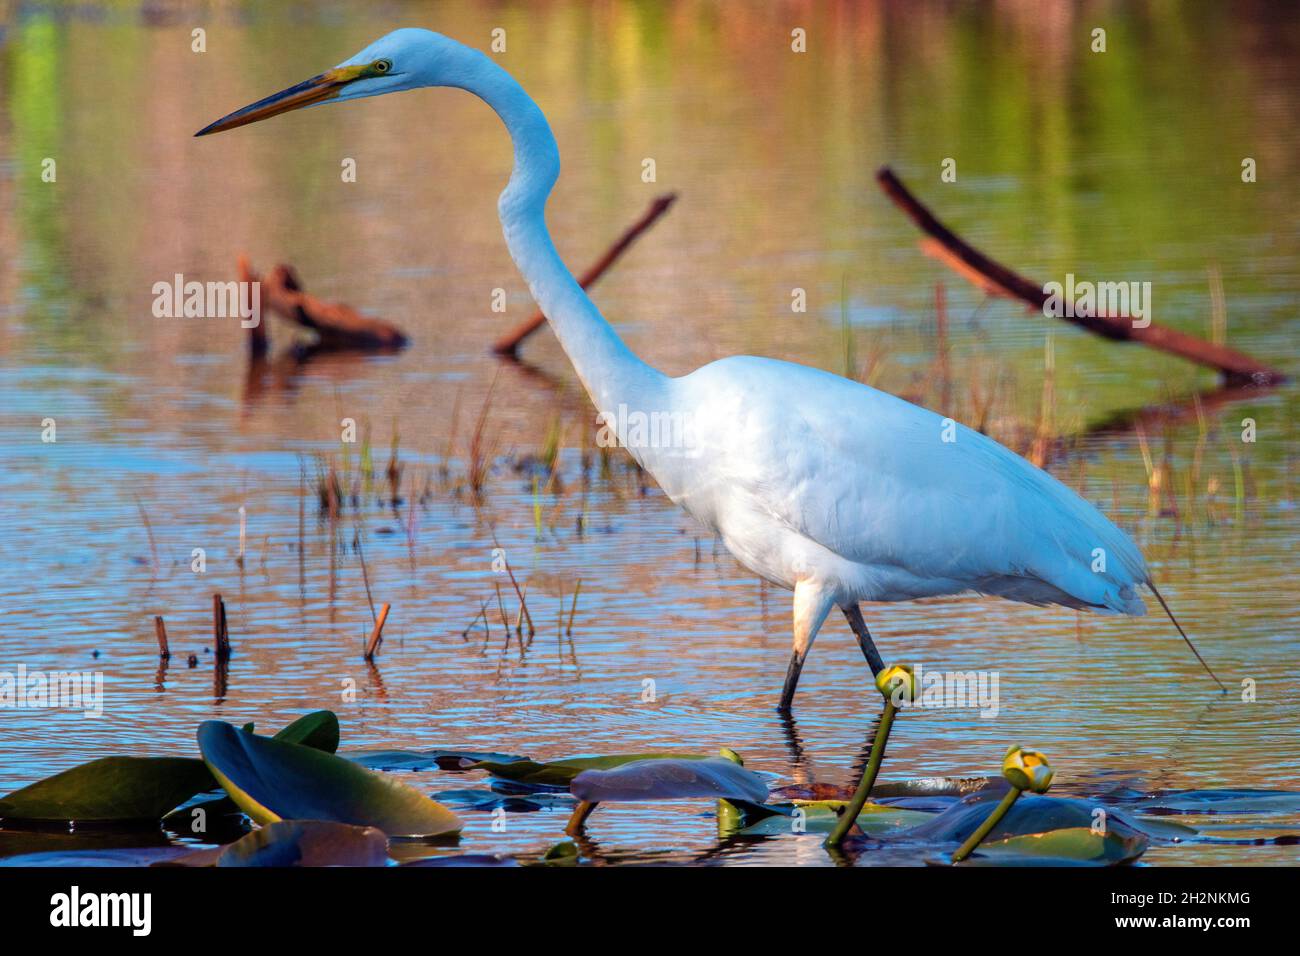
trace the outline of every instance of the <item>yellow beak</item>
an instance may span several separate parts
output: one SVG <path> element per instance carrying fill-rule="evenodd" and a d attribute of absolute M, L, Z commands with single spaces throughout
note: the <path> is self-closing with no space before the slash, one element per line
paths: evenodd
<path fill-rule="evenodd" d="M 336 98 L 344 86 L 368 74 L 369 65 L 357 65 L 332 69 L 231 113 L 197 132 L 194 136 L 202 136 L 232 129 L 297 109 Z"/>

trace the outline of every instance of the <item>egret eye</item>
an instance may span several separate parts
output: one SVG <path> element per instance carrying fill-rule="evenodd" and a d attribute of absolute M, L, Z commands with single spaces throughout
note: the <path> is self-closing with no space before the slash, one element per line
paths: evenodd
<path fill-rule="evenodd" d="M 377 60 L 373 65 L 374 71 L 380 74 L 388 73 L 392 67 L 391 61 L 386 59 Z"/>

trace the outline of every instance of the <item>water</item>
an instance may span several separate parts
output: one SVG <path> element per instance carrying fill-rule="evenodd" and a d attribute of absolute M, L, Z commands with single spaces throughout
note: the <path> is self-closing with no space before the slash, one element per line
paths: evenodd
<path fill-rule="evenodd" d="M 1054 432 L 1077 435 L 1112 414 L 1213 386 L 1213 376 L 1169 357 L 1101 341 L 981 295 L 916 249 L 916 231 L 873 185 L 873 170 L 886 162 L 969 241 L 1039 281 L 1076 276 L 1152 281 L 1156 320 L 1209 336 L 1213 274 L 1222 276 L 1229 344 L 1297 373 L 1293 320 L 1300 295 L 1297 21 L 1264 8 L 1247 24 L 1216 4 L 1108 6 L 1108 52 L 1088 52 L 1090 21 L 1064 3 L 823 5 L 772 14 L 737 5 L 459 5 L 242 5 L 207 15 L 208 52 L 190 52 L 191 15 L 23 5 L 0 14 L 0 669 L 102 671 L 105 714 L 0 709 L 0 794 L 102 754 L 194 754 L 194 726 L 210 717 L 272 729 L 310 708 L 339 712 L 346 750 L 456 747 L 533 755 L 734 748 L 778 782 L 851 783 L 880 704 L 844 622 L 831 620 L 809 658 L 791 726 L 773 712 L 789 653 L 789 595 L 761 585 L 615 453 L 602 475 L 589 402 L 547 330 L 526 346 L 527 368 L 498 365 L 486 345 L 533 308 L 501 242 L 494 201 L 510 170 L 507 139 L 489 110 L 460 93 L 428 91 L 309 111 L 209 140 L 189 135 L 221 114 L 332 65 L 396 25 L 423 24 L 480 46 L 504 25 L 509 47 L 500 57 L 548 111 L 565 159 L 549 218 L 559 251 L 581 270 L 662 191 L 681 193 L 675 207 L 597 287 L 596 300 L 641 356 L 674 374 L 730 353 L 768 354 L 844 372 L 846 318 L 857 376 L 932 405 L 935 284 L 945 285 L 955 413 L 968 421 L 980 395 L 996 395 L 988 428 L 1006 441 L 1038 418 L 1048 333 L 1055 358 Z M 973 598 L 865 608 L 885 658 L 1001 675 L 999 714 L 927 709 L 900 718 L 883 776 L 995 773 L 1010 742 L 1048 751 L 1064 790 L 1300 789 L 1295 654 L 1295 385 L 1149 430 L 1143 437 L 1175 496 L 1151 504 L 1141 442 L 1132 432 L 1088 441 L 1052 468 L 1136 536 L 1174 608 L 1231 690 L 1221 698 L 1164 619 L 1115 620 Z M 282 363 L 251 385 L 237 321 L 153 318 L 153 282 L 232 278 L 240 250 L 261 268 L 292 261 L 311 292 L 397 321 L 414 339 L 401 355 Z M 828 863 L 817 841 L 784 837 L 719 846 L 707 803 L 602 807 L 586 852 L 614 862 L 707 859 L 728 863 Z M 341 466 L 340 419 L 370 435 L 377 484 L 332 527 L 316 506 L 317 455 Z M 563 812 L 512 813 L 502 834 L 486 812 L 467 811 L 461 852 L 537 853 L 562 837 Z M 1155 864 L 1294 862 L 1295 846 L 1192 843 L 1150 851 Z M 501 626 L 496 584 L 512 620 L 519 602 L 491 562 L 498 545 L 527 591 L 537 633 L 523 653 Z M 464 486 L 471 434 L 491 388 L 485 437 L 495 455 L 480 506 Z M 235 652 L 221 693 L 210 654 L 212 593 L 226 596 Z M 1236 838 L 1285 836 L 1300 822 L 1293 813 L 1215 817 Z M 559 430 L 559 488 L 514 466 Z M 372 600 L 394 605 L 376 667 L 361 661 L 371 617 Z M 403 468 L 398 507 L 378 503 L 393 434 Z M 176 657 L 158 674 L 153 615 L 164 615 Z M 409 778 L 434 790 L 474 784 L 437 772 Z M 809 53 L 789 53 L 790 25 L 809 30 Z M 238 564 L 240 506 L 247 510 L 246 557 Z M 1240 182 L 1242 157 L 1257 160 L 1258 182 Z M 577 580 L 582 581 L 571 637 L 563 632 Z M 957 159 L 957 182 L 939 182 L 944 157 Z M 57 159 L 57 183 L 40 181 L 43 158 Z M 190 572 L 192 549 L 206 549 L 206 574 Z M 807 290 L 808 312 L 790 311 L 794 287 Z M 56 419 L 57 443 L 41 442 L 42 419 Z M 490 626 L 462 634 L 486 602 Z M 343 159 L 356 159 L 357 182 L 340 182 Z M 658 182 L 641 182 L 642 159 L 655 159 Z M 490 311 L 495 288 L 506 290 L 508 313 Z M 1258 441 L 1241 442 L 1242 419 L 1256 421 Z"/>

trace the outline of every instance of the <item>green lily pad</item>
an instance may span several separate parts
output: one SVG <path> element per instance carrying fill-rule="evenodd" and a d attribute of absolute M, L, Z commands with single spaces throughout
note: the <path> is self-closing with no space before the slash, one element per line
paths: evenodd
<path fill-rule="evenodd" d="M 563 841 L 549 848 L 539 861 L 541 865 L 552 866 L 566 866 L 577 865 L 581 856 L 576 844 L 571 841 Z"/>
<path fill-rule="evenodd" d="M 1131 817 L 1119 810 L 1082 799 L 1024 794 L 1009 810 L 974 852 L 990 860 L 995 855 L 1009 864 L 1017 858 L 1034 857 L 1073 860 L 1077 862 L 1106 864 L 1131 861 L 1141 855 L 1151 840 Z M 996 806 L 996 794 L 976 793 L 927 821 L 897 835 L 900 841 L 954 844 L 964 842 L 984 821 Z M 1103 833 L 1093 833 L 1091 829 L 1099 823 Z"/>
<path fill-rule="evenodd" d="M 351 761 L 304 746 L 260 737 L 219 721 L 207 721 L 200 725 L 197 736 L 204 761 L 229 795 L 255 822 L 265 825 L 284 819 L 317 820 L 376 827 L 390 836 L 429 836 L 459 832 L 461 825 L 454 813 L 404 783 L 362 767 Z"/>
<path fill-rule="evenodd" d="M 760 803 L 767 799 L 768 789 L 764 778 L 730 759 L 722 757 L 696 758 L 653 757 L 625 762 L 605 769 L 596 768 L 583 770 L 572 779 L 569 789 L 574 796 L 590 803 L 680 799 L 700 797 L 737 799 Z"/>
<path fill-rule="evenodd" d="M 499 761 L 481 761 L 468 766 L 466 770 L 486 770 L 495 777 L 533 786 L 567 789 L 572 781 L 578 774 L 591 769 L 606 770 L 633 762 L 654 759 L 697 760 L 714 759 L 701 755 L 662 753 L 650 753 L 562 758 L 558 760 L 542 763 L 528 759 L 505 762 Z"/>
<path fill-rule="evenodd" d="M 0 817 L 8 821 L 85 821 L 156 822 L 167 812 L 198 793 L 212 788 L 215 782 L 201 761 L 185 758 L 158 758 L 111 756 L 97 759 L 42 780 L 0 798 Z"/>
<path fill-rule="evenodd" d="M 309 713 L 298 718 L 275 734 L 273 739 L 310 747 L 331 754 L 337 751 L 340 741 L 340 725 L 337 717 L 332 711 L 322 710 Z"/>
<path fill-rule="evenodd" d="M 0 818 L 10 822 L 77 822 L 155 823 L 197 796 L 219 786 L 202 760 L 190 758 L 163 758 L 112 756 L 96 759 L 40 781 L 0 798 Z M 302 716 L 278 732 L 274 738 L 333 752 L 339 743 L 339 724 L 336 716 L 330 711 L 318 711 Z M 209 813 L 219 814 L 232 811 L 215 804 L 207 808 Z"/>
<path fill-rule="evenodd" d="M 1107 866 L 1128 863 L 1140 857 L 1148 845 L 1145 837 L 1139 833 L 1126 833 L 1109 826 L 1104 834 L 1095 833 L 1088 828 L 1075 827 L 1010 837 L 1000 840 L 982 842 L 968 860 L 977 860 L 977 865 L 1033 865 L 1033 861 L 1041 861 L 1047 865 L 1078 864 Z"/>
<path fill-rule="evenodd" d="M 163 826 L 176 832 L 219 840 L 223 834 L 235 839 L 248 829 L 243 820 L 243 810 L 221 790 L 215 778 L 211 778 L 211 788 L 217 795 L 197 794 L 161 818 Z M 333 712 L 323 710 L 309 713 L 298 718 L 275 734 L 273 739 L 307 746 L 329 753 L 336 752 L 340 739 L 339 721 Z M 241 729 L 253 733 L 253 723 L 248 723 Z M 202 815 L 196 815 L 194 810 L 203 810 Z"/>
<path fill-rule="evenodd" d="M 269 824 L 248 834 L 223 849 L 216 862 L 217 867 L 251 867 L 384 866 L 388 863 L 387 848 L 388 842 L 383 832 L 373 827 L 363 827 L 328 821 L 287 820 Z"/>

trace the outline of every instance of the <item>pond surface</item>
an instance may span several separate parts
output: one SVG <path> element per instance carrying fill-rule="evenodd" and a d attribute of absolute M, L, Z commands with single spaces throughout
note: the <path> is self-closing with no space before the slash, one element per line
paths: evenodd
<path fill-rule="evenodd" d="M 1100 340 L 980 293 L 918 250 L 916 230 L 876 188 L 873 171 L 885 163 L 975 246 L 1031 277 L 1150 281 L 1155 320 L 1227 343 L 1295 375 L 1300 279 L 1300 25 L 1263 5 L 1244 23 L 1219 4 L 946 4 L 616 4 L 241 4 L 169 14 L 29 4 L 0 6 L 0 670 L 102 672 L 104 714 L 0 707 L 0 794 L 105 753 L 193 755 L 195 725 L 211 717 L 271 729 L 312 708 L 339 712 L 345 750 L 463 748 L 534 756 L 733 748 L 777 783 L 853 782 L 881 705 L 845 623 L 830 620 L 808 659 L 791 723 L 774 711 L 790 651 L 790 595 L 758 582 L 617 453 L 601 456 L 590 404 L 548 329 L 526 345 L 526 366 L 500 365 L 487 345 L 534 308 L 501 240 L 494 202 L 509 173 L 509 143 L 491 111 L 458 92 L 426 91 L 304 112 L 207 140 L 190 135 L 220 115 L 335 64 L 394 26 L 424 25 L 485 48 L 495 26 L 508 31 L 502 60 L 551 117 L 566 165 L 548 214 L 559 251 L 580 272 L 662 191 L 679 192 L 676 205 L 595 288 L 595 301 L 642 357 L 676 375 L 733 352 L 776 356 L 852 375 L 986 429 L 1022 451 L 1027 427 L 1079 439 L 1049 467 L 1134 535 L 1175 611 L 1231 691 L 1220 697 L 1165 618 L 1107 619 L 972 597 L 863 608 L 885 659 L 999 675 L 997 716 L 970 709 L 921 709 L 899 718 L 882 778 L 995 773 L 1012 742 L 1048 752 L 1064 793 L 1300 788 L 1294 384 L 1130 432 L 1087 436 L 1110 416 L 1214 388 L 1214 376 L 1177 359 Z M 310 291 L 401 324 L 413 344 L 398 355 L 278 361 L 252 377 L 238 320 L 154 318 L 155 281 L 232 279 L 242 251 L 260 268 L 291 261 Z M 830 863 L 817 840 L 786 835 L 719 846 L 709 804 L 607 806 L 593 819 L 587 855 L 614 862 Z M 1299 815 L 1281 813 L 1180 816 L 1216 839 L 1152 849 L 1149 864 L 1291 864 Z M 459 853 L 535 853 L 562 838 L 564 811 L 510 814 L 501 833 L 487 811 L 468 811 Z M 212 655 L 212 593 L 224 595 L 235 654 L 222 681 Z M 520 602 L 492 559 L 498 546 L 523 588 L 536 634 L 506 638 Z M 334 521 L 319 508 L 318 476 L 332 466 L 345 476 L 345 505 Z M 393 605 L 375 666 L 362 662 L 373 602 Z M 472 439 L 485 407 L 480 444 L 492 466 L 474 500 Z M 164 616 L 175 656 L 159 671 L 153 616 Z M 467 787 L 465 776 L 409 776 L 432 790 Z M 948 375 L 934 315 L 943 288 Z M 339 441 L 347 417 L 372 451 Z M 808 30 L 808 53 L 789 51 L 794 26 Z M 1089 52 L 1092 27 L 1107 29 L 1107 52 Z M 395 496 L 385 473 L 395 444 L 400 473 Z M 207 53 L 190 52 L 194 27 L 207 29 Z M 806 290 L 807 312 L 792 312 L 792 289 Z M 1245 157 L 1256 160 L 1257 182 L 1241 182 Z M 956 159 L 957 181 L 940 181 L 944 159 Z"/>

